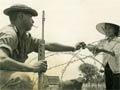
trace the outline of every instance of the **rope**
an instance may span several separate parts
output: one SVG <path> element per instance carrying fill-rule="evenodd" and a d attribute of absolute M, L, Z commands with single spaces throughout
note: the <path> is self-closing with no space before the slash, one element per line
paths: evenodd
<path fill-rule="evenodd" d="M 86 58 L 91 58 L 99 63 L 102 65 L 102 63 L 94 57 L 92 56 L 86 56 L 82 54 L 79 54 L 81 50 L 78 50 L 76 53 L 73 53 L 73 52 L 68 52 L 66 53 L 66 52 L 62 52 L 62 54 L 69 54 L 74 56 L 71 57 L 71 59 L 67 62 L 58 65 L 55 65 L 55 66 L 48 68 L 48 70 L 54 69 L 53 68 L 56 68 L 61 66 L 66 65 L 62 71 L 62 74 L 61 74 L 61 81 L 67 68 L 71 64 L 78 61 L 82 61 L 83 63 L 86 63 L 84 62 L 84 59 L 86 59 Z M 46 56 L 45 58 L 51 57 L 55 55 L 61 54 L 61 52 L 56 52 L 56 53 L 53 53 L 51 54 L 51 52 L 48 52 L 46 54 L 50 54 L 50 55 Z M 99 41 L 95 41 L 89 44 L 93 44 L 99 42 Z M 85 56 L 85 57 L 82 58 L 78 56 L 78 54 L 82 56 Z M 32 58 L 30 62 L 32 62 L 32 60 L 36 59 L 37 57 L 34 57 L 33 59 Z M 74 57 L 78 58 L 79 59 L 73 60 Z M 73 61 L 72 60 L 73 60 Z"/>
<path fill-rule="evenodd" d="M 67 68 L 70 64 L 73 58 L 77 56 L 76 55 L 81 51 L 79 50 L 78 52 L 74 54 L 72 58 L 69 60 L 67 64 L 64 68 L 61 75 L 61 81 L 62 79 L 64 74 Z"/>

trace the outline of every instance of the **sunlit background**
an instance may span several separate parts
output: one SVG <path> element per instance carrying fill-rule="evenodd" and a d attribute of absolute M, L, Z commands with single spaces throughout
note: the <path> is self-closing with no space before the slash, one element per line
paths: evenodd
<path fill-rule="evenodd" d="M 96 28 L 96 24 L 100 23 L 101 22 L 111 22 L 120 25 L 120 14 L 119 10 L 120 6 L 120 0 L 0 0 L 0 19 L 1 23 L 0 26 L 1 28 L 9 24 L 9 20 L 8 17 L 3 14 L 3 10 L 8 7 L 14 4 L 18 4 L 19 3 L 28 5 L 37 10 L 39 14 L 38 17 L 33 17 L 33 18 L 35 21 L 35 26 L 39 27 L 37 28 L 32 27 L 31 33 L 34 37 L 39 38 L 41 38 L 41 33 L 42 19 L 41 21 L 42 15 L 42 10 L 45 10 L 45 38 L 46 42 L 55 42 L 67 45 L 74 46 L 75 46 L 76 43 L 82 41 L 86 42 L 87 44 L 92 42 L 97 41 L 104 38 L 104 36 L 98 32 L 97 32 Z M 47 59 L 49 67 L 51 67 L 57 65 L 62 64 L 69 61 L 71 59 L 72 55 L 68 54 L 60 53 L 58 54 L 47 58 Z M 69 65 L 64 74 L 63 80 L 75 78 L 79 77 L 80 72 L 78 69 L 79 65 L 83 63 L 80 60 Z M 55 75 L 61 76 L 62 71 L 65 66 L 65 65 L 58 67 L 47 71 L 46 74 L 49 75 Z M 101 65 L 93 60 L 94 59 L 87 59 L 84 61 L 95 65 L 101 68 Z M 37 59 L 37 54 L 33 53 L 29 56 L 28 62 L 32 59 L 38 60 Z M 87 50 L 83 50 L 80 52 L 79 53 L 87 55 L 93 55 Z M 101 58 L 98 59 L 101 60 Z"/>

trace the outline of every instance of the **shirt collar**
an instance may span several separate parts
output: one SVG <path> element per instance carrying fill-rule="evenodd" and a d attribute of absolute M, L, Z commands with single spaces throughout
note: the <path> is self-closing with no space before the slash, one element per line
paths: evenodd
<path fill-rule="evenodd" d="M 11 24 L 7 26 L 13 27 L 13 28 L 17 34 L 17 31 L 18 33 L 16 26 Z"/>
<path fill-rule="evenodd" d="M 107 38 L 105 39 L 109 42 L 114 41 L 119 37 L 115 37 L 112 39 L 113 38 L 109 39 L 111 38 Z"/>

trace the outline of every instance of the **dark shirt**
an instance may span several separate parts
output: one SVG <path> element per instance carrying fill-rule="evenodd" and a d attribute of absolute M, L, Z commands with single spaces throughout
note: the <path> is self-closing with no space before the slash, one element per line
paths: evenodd
<path fill-rule="evenodd" d="M 33 38 L 30 33 L 23 34 L 25 35 L 21 37 L 19 37 L 19 35 L 15 26 L 9 25 L 5 27 L 0 30 L 0 47 L 5 48 L 7 49 L 10 54 L 10 57 L 15 60 L 21 62 L 26 62 L 24 61 L 28 58 L 28 54 L 34 51 L 36 52 L 38 49 L 39 41 L 41 40 Z"/>

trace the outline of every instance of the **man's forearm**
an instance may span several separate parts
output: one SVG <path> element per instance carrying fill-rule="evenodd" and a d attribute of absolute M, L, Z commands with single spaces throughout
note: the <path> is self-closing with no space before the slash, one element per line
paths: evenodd
<path fill-rule="evenodd" d="M 102 52 L 109 54 L 113 56 L 115 56 L 115 53 L 113 52 L 102 49 L 99 49 L 101 53 Z"/>
<path fill-rule="evenodd" d="M 75 51 L 75 48 L 71 46 L 62 45 L 60 44 L 53 43 L 51 44 L 46 44 L 45 47 L 46 50 L 57 52 L 68 51 Z"/>
<path fill-rule="evenodd" d="M 104 49 L 100 49 L 97 47 L 93 45 L 87 45 L 86 48 L 88 48 L 91 52 L 92 50 L 92 53 L 96 55 L 101 52 L 103 52 L 109 54 L 113 56 L 115 56 L 115 53 Z"/>
<path fill-rule="evenodd" d="M 13 71 L 20 71 L 29 72 L 33 72 L 34 70 L 32 67 L 24 63 L 19 62 L 14 60 L 10 58 L 5 58 L 1 60 L 0 61 L 0 70 L 4 70 Z"/>

